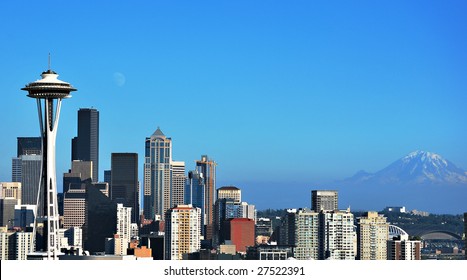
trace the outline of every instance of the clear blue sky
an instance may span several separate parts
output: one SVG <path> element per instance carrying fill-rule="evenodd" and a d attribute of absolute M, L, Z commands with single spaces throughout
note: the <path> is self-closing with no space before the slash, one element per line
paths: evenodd
<path fill-rule="evenodd" d="M 59 181 L 70 166 L 71 138 L 77 134 L 77 112 L 79 108 L 94 107 L 100 111 L 100 179 L 104 169 L 110 169 L 110 153 L 115 152 L 135 152 L 139 154 L 141 172 L 144 153 L 144 139 L 160 127 L 167 136 L 172 137 L 174 159 L 186 161 L 188 170 L 194 169 L 194 161 L 206 153 L 218 162 L 218 186 L 233 184 L 243 189 L 245 200 L 262 208 L 309 206 L 310 189 L 324 182 L 350 177 L 358 170 L 376 171 L 412 151 L 420 149 L 439 153 L 463 169 L 467 169 L 467 1 L 150 1 L 33 1 L 4 1 L 0 6 L 0 80 L 1 110 L 0 181 L 11 181 L 11 158 L 16 154 L 16 136 L 39 136 L 36 104 L 20 88 L 46 70 L 48 53 L 52 52 L 52 68 L 79 90 L 63 103 L 57 142 L 57 173 Z M 282 199 L 272 199 L 267 193 L 278 193 Z M 286 197 L 288 191 L 297 195 Z"/>

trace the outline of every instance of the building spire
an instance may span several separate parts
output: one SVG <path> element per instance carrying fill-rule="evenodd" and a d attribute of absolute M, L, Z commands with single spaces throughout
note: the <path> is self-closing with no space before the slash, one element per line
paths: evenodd
<path fill-rule="evenodd" d="M 48 58 L 48 69 L 50 72 L 51 68 L 51 55 L 49 51 Z"/>

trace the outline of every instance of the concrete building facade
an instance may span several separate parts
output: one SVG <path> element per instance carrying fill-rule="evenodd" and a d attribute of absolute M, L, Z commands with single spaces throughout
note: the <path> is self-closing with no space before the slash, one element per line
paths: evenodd
<path fill-rule="evenodd" d="M 166 212 L 165 219 L 165 259 L 170 260 L 183 260 L 183 254 L 185 254 L 196 252 L 200 250 L 201 218 L 201 209 L 193 207 L 192 205 L 178 205 L 178 206 L 170 209 Z"/>
<path fill-rule="evenodd" d="M 363 216 L 358 218 L 357 233 L 357 259 L 362 260 L 386 260 L 387 256 L 387 242 L 389 238 L 389 223 L 384 215 L 380 215 L 376 212 L 368 212 Z"/>

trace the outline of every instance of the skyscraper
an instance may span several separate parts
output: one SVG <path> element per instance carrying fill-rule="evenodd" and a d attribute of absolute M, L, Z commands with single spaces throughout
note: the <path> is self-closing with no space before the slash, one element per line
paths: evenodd
<path fill-rule="evenodd" d="M 121 204 L 117 204 L 117 224 L 116 229 L 117 227 L 116 234 L 122 240 L 119 242 L 120 248 L 115 248 L 115 251 L 122 255 L 126 255 L 126 250 L 127 252 L 128 245 L 131 240 L 131 225 L 132 209 L 129 207 L 125 207 Z"/>
<path fill-rule="evenodd" d="M 17 205 L 15 206 L 14 219 L 14 226 L 26 230 L 26 228 L 32 228 L 34 225 L 34 223 L 36 215 L 36 210 L 37 206 L 35 205 Z"/>
<path fill-rule="evenodd" d="M 154 219 L 155 215 L 159 215 L 164 219 L 164 213 L 170 208 L 171 202 L 171 185 L 172 187 L 171 176 L 172 148 L 172 140 L 164 135 L 159 127 L 151 136 L 146 138 L 145 143 L 144 183 L 144 216 L 149 219 Z"/>
<path fill-rule="evenodd" d="M 321 210 L 328 211 L 333 211 L 338 210 L 338 195 L 337 191 L 329 190 L 313 190 L 312 193 L 312 210 L 316 212 L 320 212 Z"/>
<path fill-rule="evenodd" d="M 247 202 L 242 202 L 241 201 L 239 211 L 240 209 L 240 217 L 245 218 L 247 218 L 253 220 L 255 223 L 256 221 L 256 210 L 255 205 L 248 204 Z"/>
<path fill-rule="evenodd" d="M 22 166 L 21 157 L 14 157 L 16 158 L 12 158 L 12 182 L 21 182 L 21 178 L 22 178 L 21 174 L 22 169 L 21 171 Z"/>
<path fill-rule="evenodd" d="M 99 157 L 99 111 L 93 108 L 82 108 L 78 110 L 78 136 L 72 139 L 72 160 L 92 161 L 93 168 L 92 181 L 97 183 L 98 179 Z"/>
<path fill-rule="evenodd" d="M 86 188 L 72 188 L 64 193 L 64 221 L 63 228 L 68 229 L 72 227 L 77 227 L 82 228 L 85 223 L 86 213 Z"/>
<path fill-rule="evenodd" d="M 85 226 L 83 229 L 83 239 L 84 249 L 90 251 L 91 254 L 97 252 L 103 252 L 105 249 L 105 238 L 112 236 L 116 232 L 117 218 L 117 204 L 110 199 L 103 191 L 94 185 L 86 185 L 86 207 Z"/>
<path fill-rule="evenodd" d="M 73 160 L 71 169 L 68 173 L 64 173 L 63 178 L 63 192 L 65 193 L 71 188 L 76 188 L 81 186 L 81 184 L 88 184 L 92 182 L 93 168 L 92 161 Z"/>
<path fill-rule="evenodd" d="M 172 185 L 171 196 L 172 198 L 171 207 L 175 207 L 177 205 L 185 204 L 184 201 L 185 183 L 186 179 L 185 170 L 185 162 L 181 161 L 172 161 L 171 165 L 172 169 L 172 180 L 171 178 Z"/>
<path fill-rule="evenodd" d="M 28 84 L 22 89 L 28 92 L 28 97 L 36 99 L 39 114 L 42 148 L 42 164 L 41 185 L 40 189 L 43 193 L 44 200 L 43 209 L 45 218 L 44 231 L 44 247 L 46 250 L 45 254 L 38 254 L 49 259 L 57 259 L 57 255 L 59 251 L 59 241 L 58 235 L 59 221 L 57 197 L 56 168 L 55 153 L 56 139 L 62 99 L 71 97 L 70 92 L 77 90 L 70 85 L 71 84 L 58 80 L 58 74 L 50 69 L 41 74 L 42 79 Z"/>
<path fill-rule="evenodd" d="M 300 260 L 318 259 L 319 245 L 319 213 L 310 210 L 305 208 L 306 209 L 299 209 L 295 216 L 295 242 L 294 257 Z"/>
<path fill-rule="evenodd" d="M 344 260 L 355 260 L 355 250 L 354 245 L 356 237 L 354 230 L 354 215 L 349 211 L 321 211 L 319 217 L 319 259 Z"/>
<path fill-rule="evenodd" d="M 204 179 L 201 174 L 200 174 L 195 170 L 189 172 L 186 181 L 185 191 L 184 196 L 185 194 L 184 204 L 190 204 L 196 207 L 201 209 L 201 235 L 205 236 L 205 221 L 206 223 L 205 215 L 206 211 L 205 204 L 205 190 Z"/>
<path fill-rule="evenodd" d="M 17 137 L 17 157 L 19 157 L 22 155 L 38 155 L 42 154 L 41 149 L 42 151 L 42 146 L 41 137 Z"/>
<path fill-rule="evenodd" d="M 104 182 L 107 182 L 110 186 L 111 180 L 111 170 L 104 170 Z"/>
<path fill-rule="evenodd" d="M 387 241 L 389 237 L 389 225 L 386 220 L 386 217 L 375 212 L 368 212 L 363 216 L 358 218 L 357 233 L 357 259 L 364 260 L 386 260 L 387 256 Z"/>
<path fill-rule="evenodd" d="M 22 174 L 23 172 L 23 167 L 31 167 L 31 164 L 29 163 L 23 166 L 23 155 L 25 161 L 37 159 L 41 160 L 42 148 L 41 137 L 17 137 L 17 157 L 12 159 L 12 182 L 23 182 Z M 25 186 L 29 190 L 32 185 L 36 192 L 39 186 L 40 174 L 40 169 L 37 174 L 31 174 L 29 169 L 24 171 L 26 176 L 25 180 L 29 184 Z M 37 193 L 36 195 L 34 205 L 37 199 Z M 36 162 L 40 166 L 40 162 Z"/>
<path fill-rule="evenodd" d="M 242 218 L 241 212 L 242 210 L 240 204 L 235 202 L 235 200 L 231 198 L 225 198 L 221 199 L 217 199 L 215 204 L 214 211 L 213 235 L 212 237 L 214 247 L 224 243 L 226 239 L 224 235 L 225 231 L 224 229 L 225 225 L 225 221 L 234 218 Z"/>
<path fill-rule="evenodd" d="M 178 205 L 178 206 L 170 209 L 166 212 L 165 219 L 165 259 L 170 260 L 181 260 L 184 254 L 186 254 L 199 251 L 200 247 L 200 231 L 201 209 L 193 207 L 190 205 Z"/>
<path fill-rule="evenodd" d="M 41 178 L 42 156 L 40 155 L 20 155 L 21 163 L 21 180 L 22 192 L 21 203 L 24 204 L 36 205 L 37 203 L 40 182 Z M 38 207 L 38 214 L 41 215 L 43 214 L 43 209 Z M 43 199 L 43 194 L 39 194 L 41 195 L 41 202 Z"/>
<path fill-rule="evenodd" d="M 205 180 L 205 186 L 206 190 L 205 194 L 206 220 L 206 239 L 212 239 L 213 229 L 214 205 L 216 199 L 215 195 L 216 187 L 216 163 L 206 155 L 202 155 L 200 160 L 196 162 L 196 168 L 199 173 L 202 174 Z"/>
<path fill-rule="evenodd" d="M 112 153 L 111 158 L 111 178 L 110 197 L 114 202 L 123 204 L 124 207 L 132 207 L 132 212 L 131 223 L 138 223 L 139 219 L 139 192 L 138 169 L 138 153 Z"/>
<path fill-rule="evenodd" d="M 297 209 L 287 209 L 285 214 L 281 219 L 281 224 L 279 229 L 279 233 L 278 240 L 279 245 L 285 245 L 294 246 L 296 243 L 296 234 L 295 236 L 296 228 L 296 223 Z"/>

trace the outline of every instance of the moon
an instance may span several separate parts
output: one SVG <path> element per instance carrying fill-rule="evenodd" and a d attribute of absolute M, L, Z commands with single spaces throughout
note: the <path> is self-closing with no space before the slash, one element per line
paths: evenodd
<path fill-rule="evenodd" d="M 124 74 L 123 74 L 119 72 L 115 72 L 113 75 L 113 78 L 115 83 L 118 87 L 122 87 L 125 83 L 126 82 L 126 78 L 125 78 Z"/>

